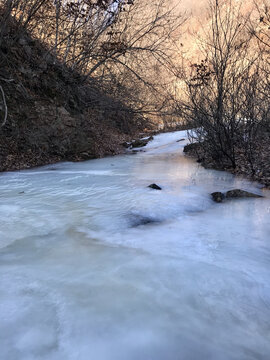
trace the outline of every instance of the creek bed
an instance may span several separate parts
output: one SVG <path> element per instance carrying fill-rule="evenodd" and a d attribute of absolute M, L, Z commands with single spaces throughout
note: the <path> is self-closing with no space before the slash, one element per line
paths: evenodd
<path fill-rule="evenodd" d="M 225 191 L 235 188 L 262 193 L 259 185 L 224 172 L 205 169 L 191 159 L 185 157 L 182 150 L 187 141 L 176 142 L 186 136 L 185 131 L 158 135 L 137 155 L 124 155 L 79 163 L 61 163 L 32 170 L 0 174 L 0 338 L 1 358 L 9 360 L 140 360 L 268 360 L 270 352 L 270 198 L 269 191 L 263 191 L 263 199 L 237 199 L 218 204 L 213 202 L 209 194 L 215 191 Z M 152 183 L 160 184 L 162 192 L 147 188 Z"/>

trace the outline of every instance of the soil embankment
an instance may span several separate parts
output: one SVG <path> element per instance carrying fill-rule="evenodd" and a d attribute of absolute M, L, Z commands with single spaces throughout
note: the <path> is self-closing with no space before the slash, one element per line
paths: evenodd
<path fill-rule="evenodd" d="M 125 149 L 121 144 L 125 141 L 129 141 L 144 130 L 146 123 L 142 116 L 136 114 L 120 99 L 115 97 L 95 79 L 85 80 L 82 75 L 65 66 L 46 49 L 39 41 L 23 31 L 18 31 L 17 24 L 14 22 L 9 24 L 0 44 L 0 84 L 4 92 L 8 111 L 8 117 L 5 125 L 0 128 L 0 171 L 16 170 L 66 160 L 78 161 L 121 153 Z M 0 120 L 2 121 L 4 112 L 3 103 L 1 98 Z"/>

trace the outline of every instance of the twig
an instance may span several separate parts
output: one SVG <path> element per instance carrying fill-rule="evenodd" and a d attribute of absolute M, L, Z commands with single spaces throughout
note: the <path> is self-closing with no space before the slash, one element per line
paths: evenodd
<path fill-rule="evenodd" d="M 14 79 L 7 79 L 0 77 L 0 80 L 4 81 L 9 83 L 14 81 Z"/>
<path fill-rule="evenodd" d="M 5 112 L 4 119 L 0 127 L 2 127 L 6 124 L 8 112 L 7 104 L 6 103 L 5 94 L 3 89 L 1 85 L 0 86 L 0 92 L 1 90 L 4 106 L 4 110 Z"/>

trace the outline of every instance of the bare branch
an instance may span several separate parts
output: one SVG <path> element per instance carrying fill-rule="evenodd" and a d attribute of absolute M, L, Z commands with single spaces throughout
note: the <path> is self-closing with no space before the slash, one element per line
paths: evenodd
<path fill-rule="evenodd" d="M 5 94 L 3 89 L 1 85 L 0 86 L 0 90 L 2 97 L 2 99 L 4 107 L 4 118 L 1 124 L 1 128 L 2 127 L 6 124 L 8 114 L 8 110 L 6 102 Z"/>

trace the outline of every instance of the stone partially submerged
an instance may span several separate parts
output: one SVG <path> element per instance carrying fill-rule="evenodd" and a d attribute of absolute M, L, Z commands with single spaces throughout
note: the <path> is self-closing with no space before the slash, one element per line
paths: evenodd
<path fill-rule="evenodd" d="M 130 142 L 123 142 L 121 145 L 126 148 L 129 149 L 138 148 L 146 146 L 148 143 L 148 142 L 153 140 L 153 136 L 149 136 L 151 137 L 138 139 L 133 140 Z M 132 150 L 135 151 L 139 151 L 137 150 Z"/>
<path fill-rule="evenodd" d="M 216 202 L 220 203 L 221 202 L 225 199 L 240 198 L 260 198 L 264 196 L 257 194 L 249 192 L 244 190 L 238 189 L 234 189 L 229 191 L 228 191 L 225 193 L 219 192 L 215 192 L 211 193 L 212 199 Z"/>
<path fill-rule="evenodd" d="M 253 193 L 249 192 L 239 189 L 232 189 L 234 190 L 227 191 L 226 194 L 226 198 L 241 198 L 245 197 L 260 198 L 264 196 Z"/>
<path fill-rule="evenodd" d="M 221 202 L 222 202 L 225 197 L 225 195 L 221 192 L 213 192 L 211 195 L 213 200 L 216 202 L 220 203 Z"/>
<path fill-rule="evenodd" d="M 156 184 L 154 182 L 152 185 L 151 183 L 148 187 L 155 190 L 162 190 L 162 188 Z"/>
<path fill-rule="evenodd" d="M 153 136 L 149 136 L 151 137 L 141 139 L 133 140 L 130 145 L 132 149 L 133 148 L 143 147 L 145 146 L 149 143 L 148 142 L 153 140 Z"/>
<path fill-rule="evenodd" d="M 155 224 L 160 222 L 160 220 L 155 218 L 138 214 L 130 214 L 128 217 L 129 226 L 133 228 L 136 227 L 142 226 Z"/>

